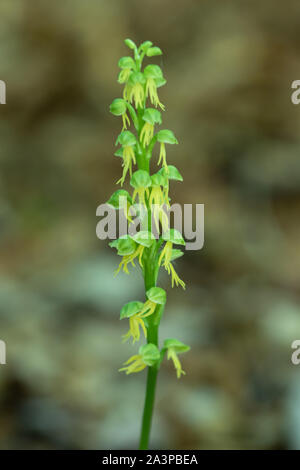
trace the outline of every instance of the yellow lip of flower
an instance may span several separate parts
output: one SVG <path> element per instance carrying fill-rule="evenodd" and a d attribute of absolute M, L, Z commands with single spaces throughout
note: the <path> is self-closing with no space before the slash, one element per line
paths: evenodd
<path fill-rule="evenodd" d="M 172 359 L 174 366 L 176 370 L 176 373 L 178 380 L 181 376 L 187 374 L 183 370 L 179 359 L 174 348 L 169 348 L 168 351 L 167 356 L 167 360 Z"/>
<path fill-rule="evenodd" d="M 144 88 L 142 84 L 138 82 L 137 82 L 130 86 L 126 91 L 126 96 L 128 100 L 130 103 L 135 102 L 135 106 L 136 108 L 141 107 L 143 107 L 144 99 L 145 99 Z"/>
<path fill-rule="evenodd" d="M 120 84 L 125 83 L 127 82 L 131 73 L 131 68 L 125 68 L 121 70 L 119 75 L 118 80 Z"/>
<path fill-rule="evenodd" d="M 123 271 L 127 274 L 129 274 L 128 265 L 129 264 L 131 263 L 134 268 L 135 266 L 134 260 L 138 257 L 138 260 L 141 267 L 143 267 L 142 260 L 143 253 L 145 248 L 145 246 L 141 245 L 140 244 L 132 254 L 123 256 L 118 268 L 115 273 L 116 276 L 120 271 L 123 267 Z"/>
<path fill-rule="evenodd" d="M 134 190 L 132 198 L 133 203 L 135 202 L 137 195 L 139 198 L 140 203 L 144 205 L 146 208 L 146 205 L 145 196 L 149 197 L 149 192 L 148 188 L 144 187 L 139 187 Z"/>
<path fill-rule="evenodd" d="M 145 338 L 147 338 L 147 330 L 143 319 L 153 314 L 155 310 L 157 304 L 153 301 L 147 300 L 144 305 L 141 311 L 130 317 L 129 318 L 129 330 L 123 337 L 123 343 L 132 337 L 132 342 L 139 341 L 140 337 L 140 325 L 144 333 Z"/>
<path fill-rule="evenodd" d="M 119 371 L 125 371 L 126 375 L 139 372 L 146 368 L 147 366 L 144 362 L 141 354 L 138 354 L 134 355 L 130 358 L 123 364 L 125 367 L 120 368 Z"/>
<path fill-rule="evenodd" d="M 132 164 L 136 164 L 136 159 L 134 149 L 132 145 L 128 145 L 123 147 L 123 154 L 122 159 L 123 157 L 123 162 L 122 167 L 123 165 L 123 170 L 122 177 L 118 180 L 116 184 L 121 184 L 121 186 L 123 186 L 126 176 L 129 170 L 130 176 L 132 175 Z"/>
<path fill-rule="evenodd" d="M 166 151 L 165 144 L 166 143 L 162 142 L 160 144 L 160 150 L 159 159 L 157 164 L 158 166 L 162 163 L 163 166 L 167 175 L 169 173 L 169 169 L 167 164 L 166 155 Z"/>
<path fill-rule="evenodd" d="M 140 141 L 142 142 L 143 146 L 144 147 L 145 147 L 150 144 L 152 138 L 154 133 L 154 125 L 148 122 L 145 122 L 140 135 Z"/>
<path fill-rule="evenodd" d="M 185 289 L 185 285 L 184 281 L 181 280 L 176 272 L 174 267 L 171 262 L 173 245 L 171 241 L 167 241 L 160 255 L 158 263 L 160 267 L 162 263 L 169 275 L 171 274 L 172 284 L 172 288 L 173 288 L 175 284 L 176 286 L 180 285 L 183 289 Z"/>
<path fill-rule="evenodd" d="M 159 106 L 162 110 L 165 110 L 165 106 L 160 102 L 157 92 L 157 87 L 155 81 L 155 79 L 151 77 L 148 77 L 146 83 L 146 97 L 150 96 L 149 97 L 151 102 L 155 107 Z"/>
<path fill-rule="evenodd" d="M 123 131 L 127 129 L 127 123 L 129 128 L 130 126 L 130 120 L 126 112 L 122 114 L 122 121 L 123 125 L 122 130 Z"/>
<path fill-rule="evenodd" d="M 149 203 L 153 216 L 154 221 L 157 231 L 159 230 L 159 222 L 161 222 L 163 231 L 167 230 L 169 223 L 168 217 L 164 210 L 163 206 L 166 202 L 165 199 L 165 195 L 159 186 L 153 186 L 149 198 Z"/>

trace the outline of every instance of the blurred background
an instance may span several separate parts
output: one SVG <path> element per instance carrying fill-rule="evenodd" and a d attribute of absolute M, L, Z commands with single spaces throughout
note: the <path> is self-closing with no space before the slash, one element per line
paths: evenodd
<path fill-rule="evenodd" d="M 110 102 L 121 94 L 121 86 L 117 83 L 118 59 L 129 52 L 122 41 L 129 36 L 138 43 L 149 39 L 165 53 L 152 61 L 162 66 L 168 85 L 160 89 L 160 99 L 166 106 L 162 126 L 173 130 L 181 145 L 168 148 L 168 160 L 182 172 L 185 182 L 171 184 L 171 198 L 178 203 L 205 203 L 205 244 L 202 250 L 188 253 L 175 264 L 188 289 L 170 289 L 170 279 L 162 274 L 159 282 L 167 291 L 169 299 L 161 327 L 161 339 L 174 336 L 193 347 L 182 359 L 187 375 L 178 381 L 170 361 L 164 361 L 159 377 L 151 448 L 176 449 L 300 449 L 300 366 L 291 365 L 291 341 L 300 338 L 299 286 L 300 276 L 300 157 L 300 108 L 291 103 L 291 82 L 300 78 L 299 0 L 290 0 L 274 5 L 274 1 L 136 0 L 64 0 L 1 0 L 0 79 L 7 83 L 7 104 L 0 107 L 0 192 L 1 265 L 0 270 L 0 338 L 7 343 L 7 366 L 0 366 L 0 448 L 5 449 L 125 449 L 137 447 L 145 388 L 145 372 L 127 377 L 117 372 L 122 362 L 137 349 L 120 343 L 127 326 L 119 321 L 119 309 L 131 299 L 143 299 L 143 284 L 139 271 L 112 277 L 119 260 L 106 242 L 96 239 L 96 207 L 109 198 L 121 173 L 120 160 L 113 155 L 121 121 L 108 112 Z"/>

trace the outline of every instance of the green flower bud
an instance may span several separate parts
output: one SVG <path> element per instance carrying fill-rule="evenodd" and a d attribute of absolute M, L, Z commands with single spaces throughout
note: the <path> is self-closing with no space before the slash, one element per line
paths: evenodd
<path fill-rule="evenodd" d="M 130 182 L 130 185 L 136 189 L 141 188 L 146 188 L 150 186 L 151 186 L 151 180 L 150 176 L 148 172 L 143 170 L 139 170 L 135 172 L 134 172 Z"/>
<path fill-rule="evenodd" d="M 172 131 L 170 130 L 164 129 L 166 130 L 160 130 L 157 134 L 157 138 L 158 142 L 172 144 L 178 144 L 178 142 Z"/>
<path fill-rule="evenodd" d="M 128 201 L 131 205 L 131 197 L 127 191 L 125 190 L 119 189 L 121 190 L 116 190 L 111 196 L 107 202 L 107 203 L 116 209 L 123 209 L 126 204 L 127 207 L 127 203 Z M 125 205 L 121 205 L 125 203 Z"/>
<path fill-rule="evenodd" d="M 133 86 L 137 84 L 145 84 L 146 80 L 144 74 L 140 72 L 132 72 L 130 76 L 128 82 L 130 86 Z"/>
<path fill-rule="evenodd" d="M 178 170 L 174 165 L 167 165 L 168 171 L 168 173 L 164 167 L 159 170 L 158 173 L 162 175 L 167 176 L 168 179 L 172 180 L 183 181 L 183 177 L 182 176 Z"/>
<path fill-rule="evenodd" d="M 123 256 L 130 255 L 134 253 L 136 249 L 136 244 L 129 236 L 125 236 L 123 239 L 122 236 L 119 240 L 118 246 L 117 247 L 118 251 L 117 254 L 121 256 Z"/>
<path fill-rule="evenodd" d="M 189 346 L 174 338 L 169 338 L 171 339 L 166 339 L 164 342 L 164 348 L 168 349 L 173 348 L 171 349 L 175 350 L 176 354 L 181 354 L 190 350 L 190 346 Z"/>
<path fill-rule="evenodd" d="M 171 228 L 162 234 L 162 239 L 167 242 L 170 242 L 174 244 L 185 245 L 185 242 L 182 236 L 179 231 L 173 228 Z"/>
<path fill-rule="evenodd" d="M 162 79 L 163 77 L 163 73 L 161 69 L 158 65 L 149 65 L 145 67 L 144 71 L 144 75 L 146 78 L 146 79 L 150 78 L 157 79 Z"/>
<path fill-rule="evenodd" d="M 119 144 L 125 147 L 128 146 L 132 146 L 136 144 L 136 138 L 133 133 L 132 133 L 129 131 L 124 131 L 120 133 L 116 141 L 115 145 L 117 145 Z"/>
<path fill-rule="evenodd" d="M 146 295 L 148 299 L 156 304 L 164 305 L 166 302 L 166 292 L 164 289 L 157 287 L 153 287 L 146 292 Z"/>
<path fill-rule="evenodd" d="M 137 47 L 134 42 L 130 39 L 129 40 L 128 38 L 124 40 L 125 45 L 129 47 L 129 48 L 133 50 L 136 49 L 137 49 Z"/>
<path fill-rule="evenodd" d="M 162 55 L 162 52 L 160 48 L 158 47 L 149 47 L 151 48 L 147 49 L 146 55 L 149 57 L 157 56 Z"/>
<path fill-rule="evenodd" d="M 148 47 L 151 47 L 153 43 L 150 41 L 146 41 L 144 42 L 139 46 L 139 50 L 142 50 L 144 52 L 148 52 L 146 51 L 150 48 Z"/>
<path fill-rule="evenodd" d="M 150 343 L 140 347 L 139 352 L 141 356 L 144 363 L 150 367 L 156 364 L 160 359 L 160 353 L 156 345 Z"/>
<path fill-rule="evenodd" d="M 143 307 L 143 303 L 139 301 L 132 301 L 130 302 L 125 304 L 122 308 L 120 314 L 120 319 L 129 318 L 141 311 L 141 310 Z"/>
<path fill-rule="evenodd" d="M 161 186 L 165 187 L 167 185 L 167 181 L 165 176 L 159 171 L 151 176 L 151 186 Z"/>
<path fill-rule="evenodd" d="M 126 111 L 127 109 L 125 100 L 120 98 L 116 98 L 111 104 L 110 107 L 110 111 L 113 115 L 118 116 L 122 115 L 127 112 Z"/>
<path fill-rule="evenodd" d="M 144 112 L 142 118 L 145 122 L 147 122 L 152 125 L 156 124 L 160 124 L 162 123 L 161 114 L 159 111 L 153 108 L 147 108 Z"/>
<path fill-rule="evenodd" d="M 131 238 L 137 243 L 148 248 L 154 243 L 152 242 L 156 240 L 155 239 L 154 235 L 151 232 L 147 231 L 141 231 L 137 233 Z"/>
<path fill-rule="evenodd" d="M 128 69 L 135 70 L 136 66 L 136 65 L 132 57 L 126 57 L 128 56 L 120 58 L 120 59 L 118 63 L 119 68 L 124 69 Z"/>
<path fill-rule="evenodd" d="M 117 253 L 118 255 L 123 256 L 130 255 L 134 253 L 136 249 L 136 243 L 131 238 L 129 235 L 125 235 L 114 241 L 109 243 L 109 246 L 113 248 L 117 248 L 118 252 Z"/>

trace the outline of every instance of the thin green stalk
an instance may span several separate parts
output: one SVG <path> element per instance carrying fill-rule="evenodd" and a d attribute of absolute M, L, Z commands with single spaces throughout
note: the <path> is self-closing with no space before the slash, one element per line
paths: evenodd
<path fill-rule="evenodd" d="M 148 449 L 152 420 L 155 397 L 156 386 L 158 370 L 157 366 L 153 366 L 148 368 L 146 388 L 144 407 L 140 440 L 140 450 L 144 450 Z M 156 275 L 153 269 L 154 263 L 153 254 L 147 259 L 146 263 L 144 276 L 146 293 L 151 288 L 156 286 Z M 158 346 L 158 324 L 154 324 L 153 318 L 151 318 L 147 331 L 147 342 Z"/>

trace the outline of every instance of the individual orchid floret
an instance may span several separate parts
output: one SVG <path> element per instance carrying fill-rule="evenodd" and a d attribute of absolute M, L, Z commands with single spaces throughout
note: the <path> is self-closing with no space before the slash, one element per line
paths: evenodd
<path fill-rule="evenodd" d="M 120 313 L 120 320 L 125 318 L 129 319 L 129 330 L 123 337 L 123 341 L 126 341 L 132 337 L 132 342 L 139 341 L 140 337 L 140 326 L 144 333 L 145 339 L 147 336 L 147 330 L 145 326 L 143 318 L 146 316 L 141 313 L 144 303 L 137 301 L 131 301 L 123 306 Z"/>
<path fill-rule="evenodd" d="M 165 144 L 178 144 L 178 142 L 172 131 L 168 130 L 160 130 L 157 135 L 157 141 L 160 142 L 160 152 L 159 156 L 158 165 L 162 164 L 164 168 L 166 173 L 168 174 L 168 167 L 166 159 L 166 151 Z"/>
<path fill-rule="evenodd" d="M 175 270 L 171 262 L 173 254 L 173 244 L 186 245 L 180 233 L 175 229 L 171 229 L 162 235 L 162 239 L 166 242 L 164 247 L 160 255 L 158 263 L 164 266 L 169 275 L 171 275 L 172 281 L 172 287 L 176 286 L 181 285 L 184 290 L 185 288 L 185 283 L 180 279 Z"/>
<path fill-rule="evenodd" d="M 120 319 L 127 318 L 129 319 L 129 330 L 123 337 L 123 341 L 126 341 L 132 338 L 132 344 L 140 340 L 140 326 L 144 334 L 145 338 L 147 338 L 147 330 L 144 321 L 145 318 L 148 317 L 154 313 L 154 310 L 148 309 L 144 310 L 144 305 L 142 302 L 134 301 L 126 304 L 121 310 Z"/>
<path fill-rule="evenodd" d="M 166 183 L 164 187 L 165 200 L 167 201 L 166 204 L 169 205 L 169 196 L 168 198 L 169 190 L 169 180 L 173 180 L 182 182 L 183 181 L 183 177 L 182 176 L 178 170 L 174 165 L 167 165 L 167 169 L 166 170 L 164 166 L 157 172 L 165 178 L 166 182 Z"/>
<path fill-rule="evenodd" d="M 167 360 L 172 359 L 176 372 L 177 378 L 180 378 L 181 376 L 186 374 L 183 370 L 180 361 L 178 357 L 178 355 L 188 351 L 190 350 L 190 347 L 181 342 L 177 340 L 172 338 L 173 339 L 166 339 L 164 342 L 164 346 L 162 352 L 163 354 L 166 350 L 167 352 Z"/>
<path fill-rule="evenodd" d="M 113 115 L 118 116 L 122 116 L 122 120 L 123 124 L 122 131 L 126 130 L 127 129 L 127 125 L 130 126 L 130 120 L 127 114 L 127 107 L 126 102 L 124 99 L 118 98 L 111 103 L 110 107 L 110 111 Z"/>
<path fill-rule="evenodd" d="M 122 256 L 122 260 L 120 263 L 118 268 L 115 272 L 116 276 L 122 268 L 126 274 L 129 274 L 128 265 L 131 263 L 133 267 L 135 267 L 134 260 L 136 256 L 137 245 L 136 244 L 129 235 L 125 235 L 109 243 L 109 246 L 117 249 L 117 255 Z"/>
<path fill-rule="evenodd" d="M 158 110 L 151 108 L 147 108 L 144 113 L 142 117 L 142 118 L 145 123 L 141 131 L 140 136 L 140 140 L 142 143 L 143 147 L 145 147 L 149 145 L 153 137 L 154 133 L 154 125 L 157 124 L 161 124 L 161 114 Z"/>
<path fill-rule="evenodd" d="M 157 306 L 160 305 L 160 306 L 164 306 L 166 302 L 166 293 L 164 289 L 157 287 L 151 287 L 146 293 L 147 300 L 144 304 L 142 309 L 141 314 L 152 315 L 155 311 Z"/>
<path fill-rule="evenodd" d="M 131 264 L 134 268 L 135 266 L 134 260 L 138 259 L 139 264 L 143 269 L 143 263 L 142 259 L 145 248 L 149 248 L 152 244 L 155 239 L 154 235 L 151 233 L 146 231 L 142 231 L 133 236 L 125 235 L 114 241 L 110 243 L 110 246 L 117 248 L 118 251 L 117 254 L 123 257 L 115 274 L 117 275 L 121 269 L 127 274 L 129 274 L 128 265 Z"/>
<path fill-rule="evenodd" d="M 127 82 L 132 72 L 136 70 L 136 66 L 135 62 L 132 57 L 122 57 L 119 61 L 118 65 L 121 69 L 120 73 L 119 74 L 118 81 L 121 85 L 122 84 Z"/>
<path fill-rule="evenodd" d="M 132 220 L 130 216 L 130 210 L 132 202 L 132 200 L 129 194 L 126 190 L 121 189 L 116 191 L 111 195 L 111 196 L 107 202 L 107 204 L 113 207 L 114 209 L 119 210 L 123 210 L 125 218 L 127 219 L 129 223 L 132 223 Z"/>
<path fill-rule="evenodd" d="M 132 103 L 134 102 L 136 108 L 142 108 L 144 104 L 145 97 L 145 93 L 144 86 L 146 81 L 144 75 L 140 72 L 132 72 L 125 86 L 123 96 L 128 102 Z"/>
<path fill-rule="evenodd" d="M 167 81 L 164 79 L 162 71 L 160 67 L 156 65 L 147 65 L 144 70 L 144 75 L 146 78 L 146 97 L 149 97 L 151 102 L 155 107 L 159 107 L 163 110 L 165 109 L 164 105 L 160 101 L 157 92 L 157 88 L 164 85 Z"/>
<path fill-rule="evenodd" d="M 168 197 L 164 189 L 168 183 L 166 178 L 161 174 L 157 173 L 151 176 L 151 189 L 149 197 L 149 205 L 152 209 L 152 213 L 156 229 L 159 230 L 159 222 L 161 222 L 163 231 L 167 230 L 169 226 L 169 220 L 167 215 L 164 209 L 164 205 L 169 206 L 169 202 Z"/>
<path fill-rule="evenodd" d="M 119 144 L 122 146 L 123 170 L 122 177 L 116 182 L 122 186 L 123 186 L 128 170 L 131 177 L 132 173 L 132 164 L 136 164 L 135 149 L 136 142 L 136 137 L 129 131 L 122 131 L 118 137 L 116 141 L 116 145 Z"/>
<path fill-rule="evenodd" d="M 159 364 L 160 358 L 160 353 L 156 345 L 150 343 L 140 347 L 139 354 L 133 356 L 127 360 L 124 364 L 125 367 L 123 367 L 118 371 L 125 371 L 127 376 L 128 374 L 140 372 L 148 366 L 152 367 Z"/>
<path fill-rule="evenodd" d="M 135 172 L 134 172 L 131 179 L 130 184 L 134 189 L 133 195 L 132 198 L 133 203 L 135 202 L 137 195 L 139 199 L 139 202 L 145 206 L 146 206 L 146 201 L 145 196 L 149 197 L 149 189 L 148 189 L 151 185 L 151 178 L 148 172 L 143 170 L 139 170 Z"/>

